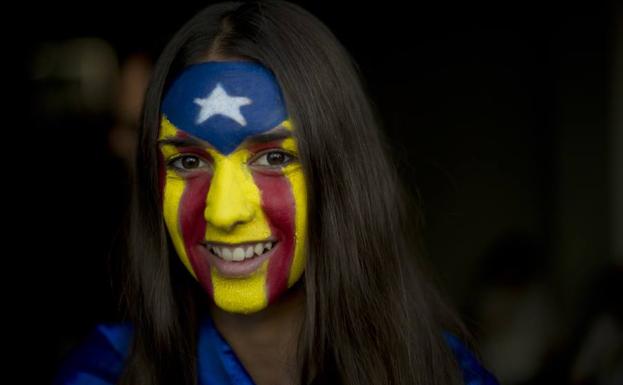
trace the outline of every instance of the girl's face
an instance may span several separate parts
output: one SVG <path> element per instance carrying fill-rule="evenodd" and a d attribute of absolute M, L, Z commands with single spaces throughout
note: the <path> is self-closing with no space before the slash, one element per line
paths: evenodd
<path fill-rule="evenodd" d="M 258 63 L 238 62 L 208 62 L 191 66 L 175 80 L 165 97 L 162 107 L 163 112 L 158 142 L 161 158 L 161 182 L 164 220 L 175 248 L 182 262 L 220 308 L 228 312 L 247 313 L 259 311 L 276 300 L 301 277 L 305 264 L 306 207 L 307 203 L 304 175 L 297 155 L 297 142 L 293 135 L 294 128 L 288 118 L 278 84 L 271 73 Z"/>

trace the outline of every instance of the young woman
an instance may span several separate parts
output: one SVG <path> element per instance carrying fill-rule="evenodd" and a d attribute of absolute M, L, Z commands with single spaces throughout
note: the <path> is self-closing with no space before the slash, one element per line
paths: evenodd
<path fill-rule="evenodd" d="M 127 266 L 125 299 L 131 324 L 101 325 L 60 373 L 58 383 L 181 384 L 462 384 L 496 383 L 462 343 L 461 327 L 416 266 L 412 218 L 381 135 L 378 122 L 353 61 L 326 26 L 297 5 L 273 1 L 219 3 L 205 8 L 178 31 L 159 58 L 146 97 L 136 165 L 129 259 Z"/>

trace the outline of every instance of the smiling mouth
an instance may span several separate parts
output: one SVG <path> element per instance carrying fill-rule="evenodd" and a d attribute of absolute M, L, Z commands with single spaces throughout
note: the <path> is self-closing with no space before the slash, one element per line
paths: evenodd
<path fill-rule="evenodd" d="M 267 240 L 269 241 L 248 243 L 233 245 L 228 245 L 206 242 L 204 245 L 211 253 L 220 259 L 230 262 L 238 262 L 243 261 L 264 255 L 274 248 L 277 242 L 272 240 Z"/>

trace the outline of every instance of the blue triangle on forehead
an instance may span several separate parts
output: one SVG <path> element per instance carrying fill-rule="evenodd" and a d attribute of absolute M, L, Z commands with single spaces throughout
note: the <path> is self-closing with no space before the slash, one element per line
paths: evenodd
<path fill-rule="evenodd" d="M 229 61 L 227 62 L 206 62 L 189 66 L 175 79 L 165 96 L 162 105 L 162 112 L 171 123 L 179 129 L 208 142 L 223 154 L 229 154 L 241 144 L 246 138 L 272 129 L 288 118 L 281 90 L 273 74 L 265 67 L 257 63 L 245 61 Z"/>

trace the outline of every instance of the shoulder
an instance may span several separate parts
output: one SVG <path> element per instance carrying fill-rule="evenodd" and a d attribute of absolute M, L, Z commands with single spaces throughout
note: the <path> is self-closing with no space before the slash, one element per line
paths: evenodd
<path fill-rule="evenodd" d="M 465 385 L 499 385 L 499 384 L 495 377 L 485 368 L 484 368 L 475 355 L 457 336 L 449 332 L 444 332 L 443 334 L 446 342 L 453 352 L 455 357 L 462 372 Z"/>
<path fill-rule="evenodd" d="M 130 325 L 125 323 L 117 324 L 100 324 L 96 326 L 82 343 L 71 351 L 62 364 L 52 385 L 108 385 L 116 383 L 122 371 L 125 360 L 128 354 L 132 337 L 132 329 Z"/>

